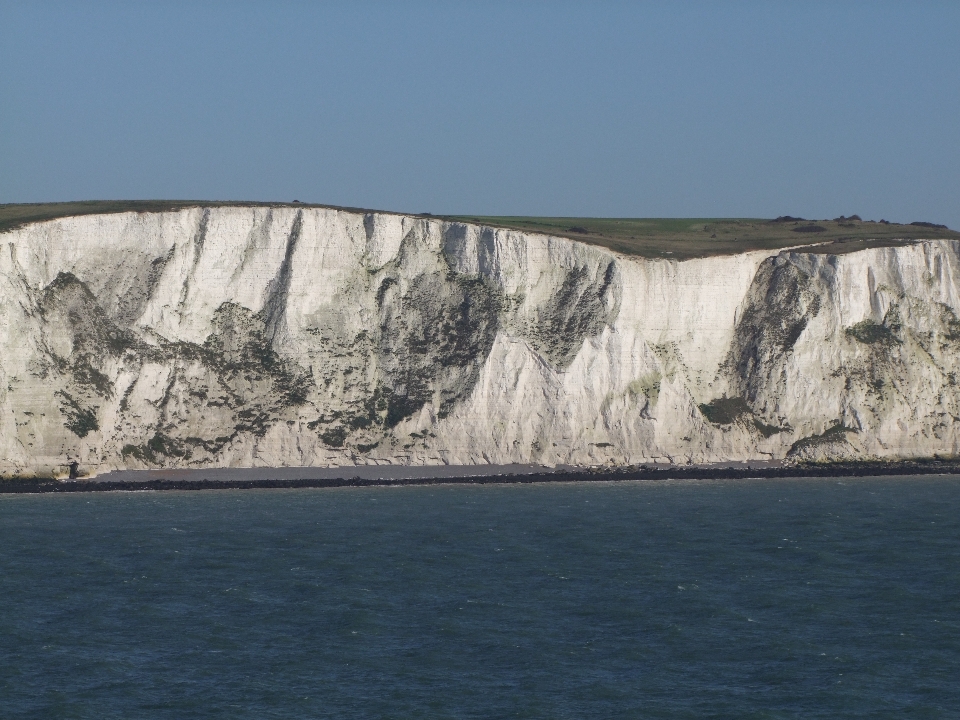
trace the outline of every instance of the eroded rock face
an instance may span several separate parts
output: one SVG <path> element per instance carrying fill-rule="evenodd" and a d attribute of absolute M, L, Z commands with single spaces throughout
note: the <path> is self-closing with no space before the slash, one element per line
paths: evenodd
<path fill-rule="evenodd" d="M 678 261 L 629 258 L 571 240 L 422 218 L 310 208 L 235 207 L 64 218 L 0 234 L 0 475 L 65 474 L 74 458 L 86 469 L 167 467 L 526 462 L 582 464 L 955 455 L 960 434 L 960 283 L 957 242 L 940 239 L 837 256 L 789 251 Z"/>

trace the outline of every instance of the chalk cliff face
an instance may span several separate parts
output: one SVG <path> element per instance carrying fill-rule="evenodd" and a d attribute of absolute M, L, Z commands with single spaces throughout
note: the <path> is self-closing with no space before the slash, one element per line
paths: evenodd
<path fill-rule="evenodd" d="M 313 208 L 235 207 L 75 217 L 33 224 L 0 235 L 0 475 L 62 474 L 70 458 L 94 473 L 112 468 L 529 462 L 584 464 L 782 459 L 891 458 L 956 454 L 960 432 L 960 245 L 945 239 L 833 256 L 800 251 L 760 252 L 679 262 L 626 257 L 572 240 L 414 217 Z"/>

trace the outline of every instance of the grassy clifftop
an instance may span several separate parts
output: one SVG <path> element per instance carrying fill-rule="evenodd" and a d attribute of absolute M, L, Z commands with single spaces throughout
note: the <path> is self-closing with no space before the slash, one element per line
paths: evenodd
<path fill-rule="evenodd" d="M 759 219 L 701 218 L 678 219 L 654 218 L 562 218 L 461 216 L 456 218 L 463 221 L 562 236 L 605 247 L 625 254 L 682 259 L 729 254 L 761 249 L 772 250 L 809 244 L 814 252 L 844 253 L 869 247 L 900 245 L 917 239 L 960 238 L 960 233 L 928 223 L 898 224 L 881 221 L 863 221 L 856 217 L 817 221 L 785 217 L 772 220 Z"/>
<path fill-rule="evenodd" d="M 896 224 L 883 221 L 864 221 L 857 217 L 815 221 L 785 216 L 774 220 L 756 219 L 705 218 L 672 219 L 660 218 L 609 218 L 474 216 L 430 216 L 440 219 L 473 223 L 560 236 L 608 248 L 624 254 L 677 259 L 733 254 L 758 249 L 774 250 L 794 246 L 811 246 L 809 250 L 815 252 L 844 253 L 869 247 L 895 246 L 919 239 L 944 238 L 960 239 L 960 232 L 928 223 Z M 240 201 L 89 201 L 31 204 L 0 204 L 0 233 L 28 223 L 79 215 L 125 212 L 159 212 L 199 206 L 214 207 L 264 205 L 280 207 L 333 207 L 300 203 L 260 203 Z M 365 211 L 357 208 L 338 208 L 346 210 Z"/>
<path fill-rule="evenodd" d="M 240 207 L 258 205 L 274 206 L 317 207 L 321 206 L 303 204 L 238 201 L 143 200 L 96 200 L 52 203 L 0 204 L 0 232 L 4 232 L 26 224 L 65 217 L 95 214 L 105 214 L 127 212 L 159 212 L 172 211 L 192 207 Z"/>

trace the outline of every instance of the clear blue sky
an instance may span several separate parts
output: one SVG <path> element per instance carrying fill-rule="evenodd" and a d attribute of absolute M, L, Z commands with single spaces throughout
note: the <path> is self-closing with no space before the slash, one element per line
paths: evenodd
<path fill-rule="evenodd" d="M 565 3 L 531 2 L 261 3 L 161 2 L 0 2 L 0 203 L 117 198 L 293 200 L 417 212 L 586 216 L 772 216 L 787 214 L 818 218 L 857 213 L 865 218 L 941 222 L 960 229 L 960 2 Z"/>

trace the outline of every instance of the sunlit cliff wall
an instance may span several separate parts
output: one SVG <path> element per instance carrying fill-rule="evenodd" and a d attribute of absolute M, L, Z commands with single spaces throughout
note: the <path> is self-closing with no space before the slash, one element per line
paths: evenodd
<path fill-rule="evenodd" d="M 775 459 L 890 458 L 956 454 L 960 437 L 960 259 L 957 241 L 937 240 L 837 255 L 793 251 L 761 252 L 684 261 L 641 259 L 561 238 L 399 215 L 310 208 L 233 207 L 83 216 L 38 223 L 0 234 L 0 475 L 62 474 L 71 458 L 93 473 L 113 468 L 525 462 L 587 464 Z"/>

